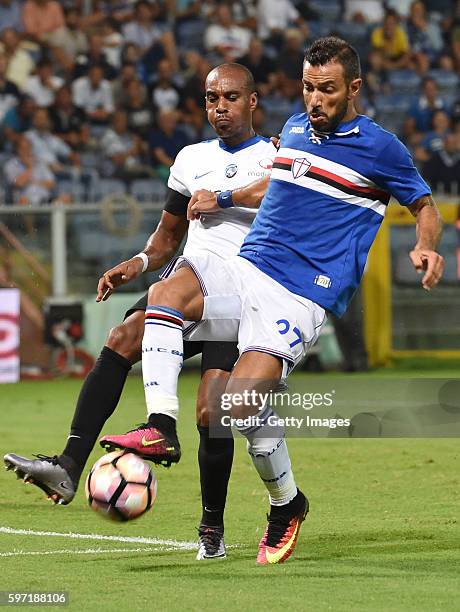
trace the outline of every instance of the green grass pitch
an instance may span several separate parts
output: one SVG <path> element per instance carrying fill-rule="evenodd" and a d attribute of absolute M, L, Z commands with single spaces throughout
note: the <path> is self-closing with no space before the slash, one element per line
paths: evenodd
<path fill-rule="evenodd" d="M 196 455 L 198 437 L 194 424 L 194 403 L 198 377 L 189 373 L 182 376 L 180 385 L 181 407 L 180 435 L 184 453 L 180 464 L 169 469 L 156 468 L 159 484 L 157 503 L 152 510 L 136 522 L 121 524 L 105 521 L 87 507 L 82 485 L 72 505 L 55 508 L 38 489 L 15 480 L 13 473 L 0 471 L 0 590 L 27 591 L 68 591 L 72 610 L 252 610 L 364 611 L 375 610 L 459 610 L 460 604 L 459 439 L 292 439 L 290 449 L 297 482 L 310 497 L 311 511 L 303 527 L 295 553 L 284 565 L 259 567 L 255 565 L 256 547 L 266 525 L 267 498 L 245 451 L 243 440 L 238 440 L 226 515 L 226 543 L 230 546 L 227 560 L 199 563 L 194 560 L 195 552 L 182 543 L 179 549 L 166 543 L 152 544 L 151 539 L 194 543 L 201 510 Z M 36 453 L 53 454 L 62 450 L 80 381 L 64 380 L 1 386 L 1 451 L 29 455 Z M 140 378 L 131 377 L 119 408 L 104 432 L 122 432 L 144 419 L 144 400 Z M 150 539 L 145 543 L 12 533 L 7 529 Z M 91 463 L 103 453 L 98 447 L 91 457 Z"/>

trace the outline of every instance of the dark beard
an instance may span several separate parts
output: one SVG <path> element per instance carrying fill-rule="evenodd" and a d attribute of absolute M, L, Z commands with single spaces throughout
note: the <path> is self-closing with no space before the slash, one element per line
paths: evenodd
<path fill-rule="evenodd" d="M 330 134 L 334 132 L 338 126 L 342 121 L 347 112 L 348 108 L 348 101 L 346 98 L 343 103 L 339 108 L 335 115 L 331 118 L 325 128 L 321 129 L 314 129 L 314 131 L 320 134 Z"/>

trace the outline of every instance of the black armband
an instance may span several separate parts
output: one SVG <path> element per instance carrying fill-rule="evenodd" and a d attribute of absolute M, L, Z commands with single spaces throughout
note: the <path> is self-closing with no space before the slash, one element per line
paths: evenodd
<path fill-rule="evenodd" d="M 168 187 L 167 189 L 166 202 L 163 210 L 176 216 L 186 216 L 188 204 L 190 197 L 182 194 Z"/>

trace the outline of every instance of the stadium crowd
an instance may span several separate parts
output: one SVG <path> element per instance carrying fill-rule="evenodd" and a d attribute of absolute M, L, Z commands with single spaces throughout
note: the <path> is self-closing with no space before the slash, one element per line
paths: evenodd
<path fill-rule="evenodd" d="M 359 109 L 402 137 L 433 187 L 458 192 L 460 167 L 460 0 L 389 0 L 385 2 L 374 0 L 203 0 L 105 0 L 0 0 L 0 161 L 6 201 L 26 204 L 47 202 L 56 197 L 66 201 L 91 200 L 121 187 L 146 200 L 162 189 L 176 154 L 185 145 L 215 136 L 206 121 L 203 106 L 205 76 L 214 65 L 232 60 L 242 63 L 254 73 L 261 103 L 254 116 L 255 130 L 263 135 L 277 134 L 288 116 L 303 109 L 300 77 L 305 45 L 320 35 L 337 34 L 354 45 L 363 59 L 364 86 L 359 103 Z"/>

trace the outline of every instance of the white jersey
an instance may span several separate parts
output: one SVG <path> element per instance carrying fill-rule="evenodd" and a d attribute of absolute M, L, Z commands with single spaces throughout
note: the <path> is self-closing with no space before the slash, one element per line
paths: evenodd
<path fill-rule="evenodd" d="M 233 148 L 227 147 L 219 138 L 187 146 L 180 151 L 170 171 L 168 187 L 189 198 L 199 188 L 216 192 L 230 190 L 241 187 L 270 174 L 276 150 L 271 141 L 258 135 Z M 237 254 L 249 230 L 257 210 L 241 207 L 233 208 L 223 209 L 190 222 L 186 244 L 184 248 L 184 255 L 195 255 L 204 251 L 213 253 L 225 259 Z"/>

